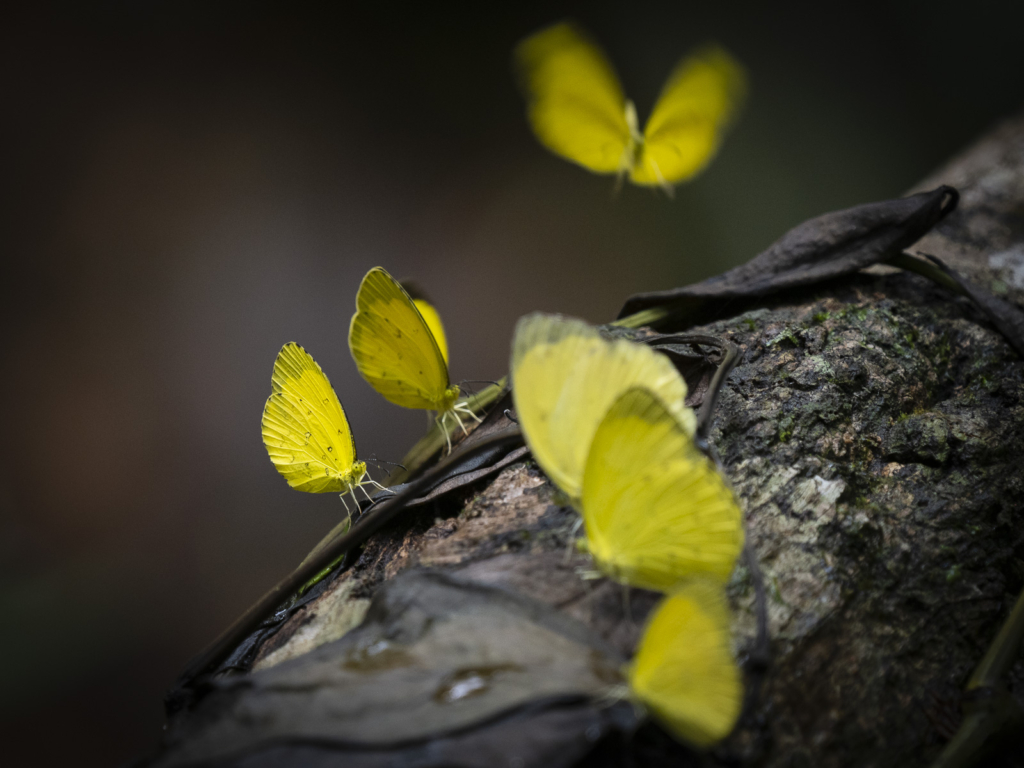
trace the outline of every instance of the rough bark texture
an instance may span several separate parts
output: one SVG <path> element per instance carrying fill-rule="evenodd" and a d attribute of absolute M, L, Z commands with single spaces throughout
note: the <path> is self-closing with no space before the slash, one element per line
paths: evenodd
<path fill-rule="evenodd" d="M 742 348 L 742 360 L 726 382 L 711 438 L 746 510 L 748 535 L 766 578 L 772 661 L 757 709 L 712 758 L 754 766 L 925 766 L 937 755 L 959 716 L 959 692 L 1024 583 L 1024 362 L 970 303 L 916 276 L 885 268 L 736 308 L 735 317 L 691 330 L 725 337 Z M 389 525 L 366 544 L 356 562 L 262 646 L 254 669 L 267 669 L 339 638 L 360 623 L 378 586 L 416 565 L 437 568 L 533 597 L 586 624 L 622 655 L 630 655 L 654 595 L 633 592 L 629 620 L 618 585 L 582 578 L 583 556 L 565 557 L 577 517 L 531 461 L 518 461 L 484 484 Z M 934 254 L 978 283 L 1021 305 L 1024 301 L 1024 118 L 1001 127 L 921 185 L 921 190 L 949 183 L 962 191 L 961 207 L 911 250 Z M 755 632 L 753 586 L 742 565 L 728 587 L 736 612 L 734 635 L 741 660 L 751 649 Z M 1011 676 L 1010 689 L 1024 704 L 1024 660 L 1018 659 Z"/>

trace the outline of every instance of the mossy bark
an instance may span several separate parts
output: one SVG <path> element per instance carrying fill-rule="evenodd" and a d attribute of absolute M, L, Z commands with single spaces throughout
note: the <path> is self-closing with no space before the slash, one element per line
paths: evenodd
<path fill-rule="evenodd" d="M 959 719 L 959 693 L 1024 583 L 1024 362 L 970 302 L 911 274 L 877 267 L 863 274 L 736 307 L 734 317 L 690 330 L 729 339 L 743 354 L 724 386 L 711 438 L 746 510 L 748 535 L 766 582 L 772 660 L 755 710 L 710 759 L 752 766 L 925 766 L 937 755 Z M 365 544 L 356 562 L 262 646 L 254 669 L 266 669 L 335 639 L 359 623 L 378 585 L 415 565 L 437 568 L 534 597 L 585 623 L 625 656 L 631 652 L 655 595 L 633 592 L 627 617 L 619 586 L 583 578 L 584 556 L 569 557 L 576 515 L 531 461 L 518 461 L 481 485 L 390 524 Z M 920 186 L 955 185 L 963 193 L 960 207 L 914 249 L 936 255 L 981 285 L 1024 304 L 1024 118 L 1008 122 Z M 738 656 L 747 658 L 755 641 L 755 593 L 748 570 L 740 566 L 730 584 Z M 1010 690 L 1024 704 L 1024 661 L 1019 657 L 1011 673 Z"/>

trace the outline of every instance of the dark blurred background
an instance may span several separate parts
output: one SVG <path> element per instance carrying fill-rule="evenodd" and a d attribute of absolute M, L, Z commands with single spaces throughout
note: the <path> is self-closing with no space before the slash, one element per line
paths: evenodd
<path fill-rule="evenodd" d="M 505 374 L 510 334 L 517 316 L 540 308 L 607 322 L 629 293 L 698 281 L 747 259 L 799 221 L 828 210 L 897 195 L 1024 101 L 1023 4 L 936 1 L 745 3 L 422 3 L 413 11 L 392 2 L 368 8 L 147 0 L 7 8 L 0 29 L 1 315 L 6 353 L 0 385 L 6 439 L 0 442 L 0 725 L 5 765 L 115 765 L 154 748 L 162 721 L 162 693 L 185 662 L 304 556 L 343 513 L 337 497 L 294 493 L 272 469 L 258 425 L 276 352 L 289 339 L 304 344 L 326 370 L 348 411 L 362 455 L 398 460 L 423 431 L 423 415 L 389 406 L 357 376 L 345 338 L 359 279 L 374 264 L 418 281 L 435 299 L 449 330 L 453 379 L 489 379 Z M 752 93 L 743 116 L 708 171 L 670 198 L 590 174 L 543 151 L 528 130 L 509 63 L 516 40 L 564 16 L 575 17 L 603 43 L 643 116 L 676 60 L 694 45 L 715 38 L 748 67 Z"/>

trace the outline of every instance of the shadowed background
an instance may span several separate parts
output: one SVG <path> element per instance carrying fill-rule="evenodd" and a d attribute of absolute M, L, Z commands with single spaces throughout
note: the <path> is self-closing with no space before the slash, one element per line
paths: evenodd
<path fill-rule="evenodd" d="M 374 264 L 418 281 L 433 297 L 449 330 L 453 380 L 503 376 L 515 318 L 537 308 L 607 322 L 628 294 L 694 282 L 744 261 L 798 222 L 824 211 L 897 195 L 981 131 L 1021 107 L 1024 83 L 1017 36 L 1024 14 L 948 2 L 756 3 L 505 4 L 465 10 L 429 3 L 410 13 L 391 3 L 374 10 L 154 1 L 40 6 L 0 24 L 1 305 L 6 356 L 0 388 L 6 437 L 0 444 L 0 727 L 7 764 L 113 765 L 153 749 L 160 734 L 162 693 L 187 660 L 299 561 L 343 513 L 337 496 L 296 494 L 273 470 L 260 439 L 259 421 L 276 352 L 289 339 L 302 343 L 324 367 L 348 412 L 361 454 L 397 461 L 423 431 L 424 415 L 390 406 L 359 378 L 346 347 L 358 280 Z M 614 185 L 547 153 L 530 135 L 510 67 L 510 49 L 521 37 L 565 16 L 574 16 L 604 45 L 644 119 L 676 59 L 699 42 L 718 39 L 748 67 L 752 93 L 740 121 L 707 171 L 670 199 L 647 190 Z"/>

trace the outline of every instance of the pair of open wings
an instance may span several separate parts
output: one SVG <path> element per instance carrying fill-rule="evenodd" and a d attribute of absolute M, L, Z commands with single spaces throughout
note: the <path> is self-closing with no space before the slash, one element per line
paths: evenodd
<path fill-rule="evenodd" d="M 669 77 L 641 136 L 632 103 L 626 99 L 613 69 L 601 50 L 573 25 L 561 22 L 526 39 L 516 49 L 516 58 L 528 104 L 528 118 L 537 137 L 549 150 L 594 172 L 627 174 L 633 183 L 644 186 L 670 186 L 696 175 L 714 156 L 724 132 L 738 110 L 746 90 L 744 70 L 724 49 L 716 46 L 703 47 L 681 61 Z"/>

